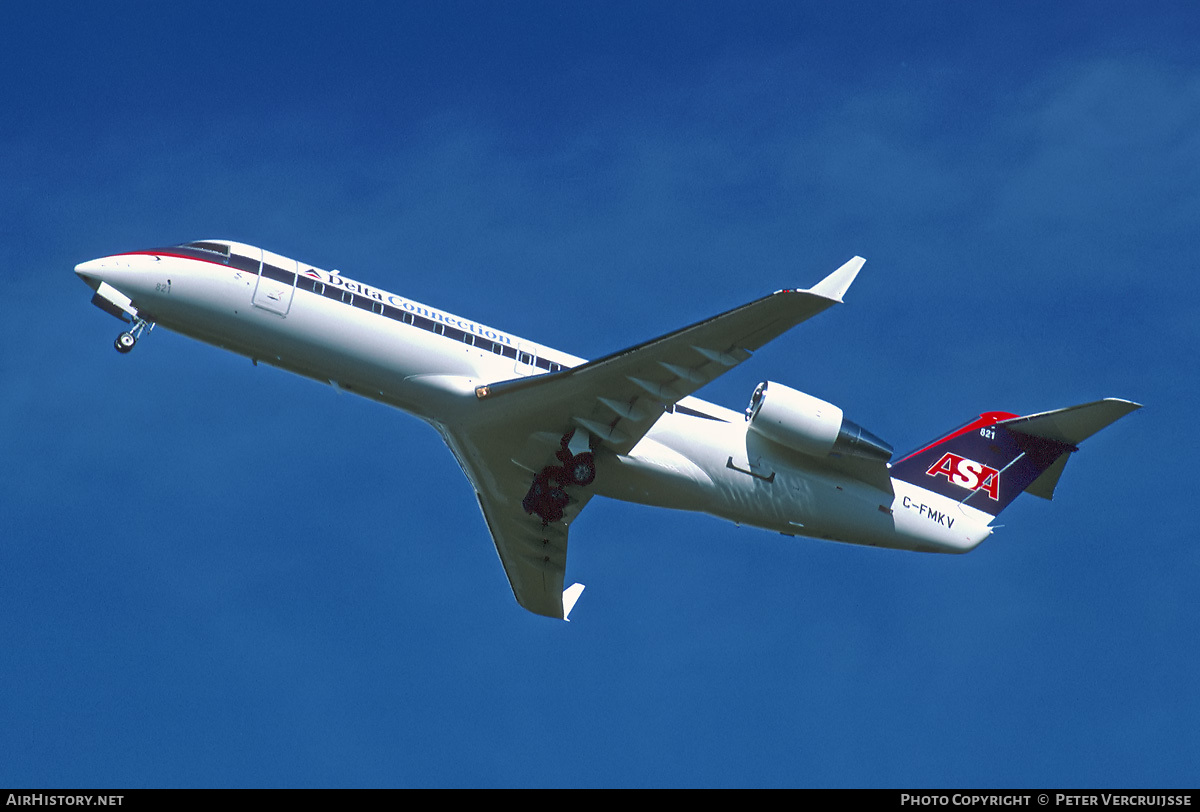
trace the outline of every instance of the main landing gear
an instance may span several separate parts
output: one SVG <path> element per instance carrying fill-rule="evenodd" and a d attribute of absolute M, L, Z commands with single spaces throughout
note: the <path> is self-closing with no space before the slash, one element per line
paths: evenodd
<path fill-rule="evenodd" d="M 136 344 L 143 331 L 147 329 L 153 330 L 154 324 L 138 317 L 130 330 L 122 333 L 118 336 L 114 343 L 116 350 L 124 354 L 130 352 Z"/>
<path fill-rule="evenodd" d="M 563 437 L 561 447 L 556 453 L 556 459 L 562 464 L 546 466 L 536 475 L 522 504 L 526 514 L 536 514 L 542 521 L 542 527 L 562 519 L 566 507 L 572 499 L 564 489 L 569 486 L 589 486 L 596 478 L 595 456 L 588 446 L 588 435 L 580 429 Z"/>

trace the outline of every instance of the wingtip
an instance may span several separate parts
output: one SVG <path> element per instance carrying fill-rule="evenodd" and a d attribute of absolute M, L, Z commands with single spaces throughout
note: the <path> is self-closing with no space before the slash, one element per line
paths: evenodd
<path fill-rule="evenodd" d="M 575 583 L 563 591 L 563 620 L 569 622 L 569 616 L 575 604 L 586 587 L 580 583 Z"/>
<path fill-rule="evenodd" d="M 1118 404 L 1129 412 L 1132 412 L 1144 407 L 1144 404 L 1121 398 L 1105 398 L 1104 401 L 1109 403 Z"/>
<path fill-rule="evenodd" d="M 865 263 L 865 259 L 859 256 L 855 256 L 822 280 L 809 290 L 810 292 L 839 303 L 843 301 L 843 297 L 853 282 Z"/>

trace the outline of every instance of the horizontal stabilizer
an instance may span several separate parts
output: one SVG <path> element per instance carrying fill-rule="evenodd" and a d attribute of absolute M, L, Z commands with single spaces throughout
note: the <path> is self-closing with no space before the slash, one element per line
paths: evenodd
<path fill-rule="evenodd" d="M 1018 433 L 1075 447 L 1083 441 L 1122 417 L 1140 408 L 1140 404 L 1120 399 L 1110 398 L 1099 401 L 1002 421 L 996 424 Z M 1026 492 L 1050 501 L 1071 453 L 1063 453 L 1026 488 Z"/>
<path fill-rule="evenodd" d="M 1120 399 L 1111 398 L 1090 403 L 1001 421 L 996 424 L 1022 434 L 1076 446 L 1084 440 L 1124 416 L 1140 408 L 1140 404 Z"/>

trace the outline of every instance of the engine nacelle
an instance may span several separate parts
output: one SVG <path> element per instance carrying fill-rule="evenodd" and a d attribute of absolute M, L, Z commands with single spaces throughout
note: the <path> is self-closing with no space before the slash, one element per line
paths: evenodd
<path fill-rule="evenodd" d="M 746 410 L 749 431 L 783 446 L 817 458 L 832 454 L 852 456 L 887 462 L 894 452 L 891 445 L 844 417 L 842 409 L 815 397 L 774 382 L 763 382 L 758 385 Z"/>

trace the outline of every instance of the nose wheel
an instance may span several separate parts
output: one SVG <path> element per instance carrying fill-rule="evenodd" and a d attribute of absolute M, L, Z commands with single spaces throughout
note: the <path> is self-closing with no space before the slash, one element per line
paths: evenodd
<path fill-rule="evenodd" d="M 138 318 L 130 330 L 122 333 L 117 337 L 114 343 L 115 349 L 122 354 L 129 353 L 133 348 L 141 336 L 142 332 L 148 328 L 152 330 L 154 325 L 151 322 Z"/>

